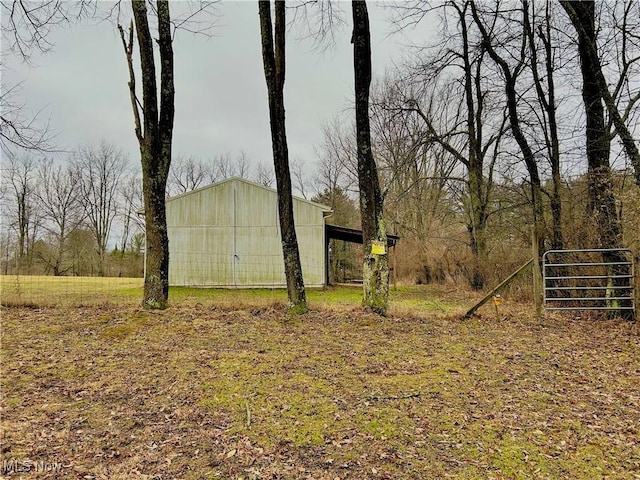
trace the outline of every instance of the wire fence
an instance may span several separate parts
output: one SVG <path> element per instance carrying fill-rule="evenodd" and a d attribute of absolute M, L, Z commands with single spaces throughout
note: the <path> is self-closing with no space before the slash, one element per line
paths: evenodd
<path fill-rule="evenodd" d="M 225 287 L 246 288 L 267 287 L 282 288 L 286 287 L 286 281 L 283 258 L 282 254 L 263 253 L 253 254 L 217 254 L 206 252 L 187 252 L 175 251 L 170 257 L 169 280 L 170 285 L 179 286 Z M 310 286 L 320 286 L 325 284 L 326 271 L 323 256 L 301 255 L 301 263 L 305 285 Z"/>
<path fill-rule="evenodd" d="M 20 275 L 1 275 L 0 280 L 0 300 L 3 305 L 43 306 L 66 305 L 72 306 L 100 304 L 104 303 L 133 304 L 140 303 L 143 290 L 143 278 L 97 277 Z"/>
<path fill-rule="evenodd" d="M 18 274 L 0 275 L 0 304 L 7 306 L 76 306 L 101 304 L 105 303 L 131 305 L 141 304 L 144 282 L 143 278 L 102 277 L 92 276 L 53 276 Z M 225 255 L 192 252 L 186 253 L 176 252 L 172 254 L 169 272 L 170 291 L 179 291 L 180 287 L 194 287 L 252 289 L 262 288 L 275 289 L 285 289 L 286 283 L 282 255 Z M 324 285 L 326 272 L 324 262 L 319 258 L 302 256 L 301 260 L 306 287 L 316 287 Z"/>

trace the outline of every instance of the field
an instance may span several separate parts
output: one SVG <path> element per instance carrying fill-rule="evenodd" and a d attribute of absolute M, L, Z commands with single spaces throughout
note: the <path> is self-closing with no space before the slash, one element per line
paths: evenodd
<path fill-rule="evenodd" d="M 536 321 L 529 305 L 518 305 L 507 296 L 499 318 L 490 306 L 468 321 L 459 318 L 477 296 L 450 288 L 401 288 L 393 292 L 391 315 L 383 319 L 358 308 L 358 288 L 340 288 L 309 292 L 311 312 L 296 318 L 285 315 L 283 291 L 234 291 L 179 289 L 172 291 L 172 308 L 159 313 L 139 309 L 140 284 L 124 279 L 74 297 L 74 285 L 23 278 L 19 293 L 3 278 L 2 336 L 1 463 L 5 478 L 151 479 L 554 479 L 640 479 L 640 334 L 637 323 L 551 315 Z"/>

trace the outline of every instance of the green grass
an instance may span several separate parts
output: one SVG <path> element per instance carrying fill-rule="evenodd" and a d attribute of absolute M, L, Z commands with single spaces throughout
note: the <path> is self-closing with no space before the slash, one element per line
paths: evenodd
<path fill-rule="evenodd" d="M 3 305 L 30 306 L 77 306 L 106 304 L 127 305 L 140 305 L 142 298 L 143 280 L 138 278 L 87 277 L 17 276 L 0 276 L 0 299 Z M 285 305 L 287 301 L 286 289 L 238 289 L 170 287 L 169 301 L 171 306 L 192 305 L 198 303 L 223 307 L 231 307 L 239 305 L 263 308 L 275 305 Z M 401 286 L 390 290 L 391 314 L 462 313 L 464 305 L 460 304 L 461 294 L 451 287 L 435 286 Z M 338 286 L 332 287 L 307 289 L 307 297 L 310 308 L 321 308 L 339 310 L 346 308 L 359 308 L 362 300 L 362 286 Z"/>
<path fill-rule="evenodd" d="M 92 277 L 65 277 L 17 275 L 0 275 L 0 298 L 5 305 L 24 305 L 41 306 L 64 305 L 72 306 L 97 304 L 110 302 L 124 304 L 134 304 L 141 301 L 143 280 L 138 278 Z"/>

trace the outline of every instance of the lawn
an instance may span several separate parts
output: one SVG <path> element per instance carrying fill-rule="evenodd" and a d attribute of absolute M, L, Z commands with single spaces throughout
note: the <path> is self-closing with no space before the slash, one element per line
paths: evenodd
<path fill-rule="evenodd" d="M 362 311 L 357 304 L 359 289 L 332 289 L 310 292 L 311 312 L 296 318 L 285 315 L 283 291 L 216 291 L 185 289 L 173 291 L 173 307 L 160 313 L 138 309 L 134 286 L 120 292 L 120 303 L 39 306 L 30 302 L 2 307 L 2 460 L 6 475 L 13 462 L 42 462 L 39 466 L 56 466 L 32 478 L 136 479 L 448 479 L 640 479 L 640 333 L 635 323 L 547 315 L 542 321 L 531 318 L 530 309 L 508 304 L 498 320 L 490 307 L 468 321 L 459 318 L 473 297 L 447 289 L 404 288 L 393 292 L 392 314 L 385 319 Z"/>
<path fill-rule="evenodd" d="M 4 306 L 65 307 L 80 307 L 110 304 L 133 306 L 139 305 L 142 300 L 143 279 L 139 278 L 30 276 L 0 275 L 0 301 Z M 392 310 L 398 313 L 423 313 L 436 312 L 463 313 L 470 303 L 480 298 L 480 294 L 470 294 L 451 286 L 400 286 L 391 290 Z M 171 287 L 169 302 L 175 307 L 198 304 L 232 308 L 238 305 L 245 307 L 263 307 L 286 302 L 287 296 L 286 290 L 261 288 L 249 289 L 238 289 Z M 356 285 L 347 287 L 307 289 L 307 297 L 311 307 L 333 310 L 359 306 L 362 298 L 362 287 Z"/>

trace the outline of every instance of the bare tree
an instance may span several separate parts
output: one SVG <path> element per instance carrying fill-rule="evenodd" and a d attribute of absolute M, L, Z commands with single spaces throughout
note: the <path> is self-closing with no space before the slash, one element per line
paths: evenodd
<path fill-rule="evenodd" d="M 293 13 L 293 18 L 290 25 L 300 27 L 300 33 L 303 38 L 311 38 L 314 43 L 314 48 L 318 50 L 323 51 L 328 49 L 335 45 L 335 35 L 338 30 L 347 23 L 344 19 L 344 13 L 339 2 L 332 0 L 316 0 L 310 1 L 295 2 L 291 9 Z"/>
<path fill-rule="evenodd" d="M 622 231 L 613 191 L 609 159 L 610 153 L 610 136 L 605 121 L 606 94 L 603 90 L 601 68 L 597 51 L 597 33 L 595 17 L 595 3 L 591 0 L 577 3 L 561 1 L 562 6 L 567 12 L 578 34 L 578 45 L 583 83 L 582 94 L 587 121 L 586 130 L 586 148 L 588 164 L 589 199 L 589 209 L 598 228 L 600 248 L 613 249 L 622 247 Z M 622 276 L 628 273 L 620 264 L 625 262 L 624 254 L 618 251 L 608 251 L 603 253 L 604 260 L 612 264 L 612 273 L 617 277 Z M 612 287 L 620 285 L 621 279 L 615 278 Z M 614 298 L 624 296 L 624 292 L 613 293 Z M 625 316 L 629 311 L 622 310 L 615 312 Z"/>
<path fill-rule="evenodd" d="M 169 177 L 167 181 L 167 196 L 182 194 L 194 190 L 204 184 L 207 179 L 211 177 L 208 166 L 201 161 L 191 156 L 189 157 L 179 157 L 171 162 Z"/>
<path fill-rule="evenodd" d="M 73 268 L 73 263 L 67 254 L 68 247 L 67 243 L 70 233 L 81 225 L 85 217 L 84 207 L 82 202 L 81 185 L 81 172 L 77 169 L 70 165 L 54 165 L 53 160 L 49 160 L 42 163 L 38 171 L 39 188 L 38 193 L 38 206 L 42 213 L 44 229 L 49 233 L 52 241 L 52 255 L 44 260 L 55 276 L 63 275 Z"/>
<path fill-rule="evenodd" d="M 538 103 L 540 107 L 542 120 L 540 124 L 544 137 L 547 157 L 551 166 L 552 190 L 549 195 L 552 220 L 552 249 L 564 249 L 564 243 L 561 192 L 562 179 L 561 174 L 561 151 L 558 119 L 555 79 L 557 50 L 559 50 L 553 41 L 552 34 L 554 27 L 552 23 L 552 4 L 547 2 L 541 23 L 540 24 L 534 3 L 529 11 L 526 2 L 523 7 L 523 26 L 530 53 L 530 66 Z M 540 57 L 544 58 L 544 69 L 542 75 L 539 70 Z M 541 45 L 537 45 L 536 38 L 540 39 Z"/>
<path fill-rule="evenodd" d="M 247 178 L 249 174 L 250 166 L 249 160 L 246 153 L 242 149 L 238 155 L 237 154 L 235 165 L 233 172 L 233 175 L 242 178 Z"/>
<path fill-rule="evenodd" d="M 349 193 L 357 192 L 358 177 L 357 168 L 357 151 L 355 133 L 355 127 L 353 119 L 348 122 L 341 122 L 339 117 L 335 117 L 332 122 L 325 124 L 322 129 L 323 135 L 323 143 L 317 151 L 319 161 L 318 170 L 315 182 L 318 186 L 317 193 L 321 193 L 325 190 L 333 191 L 338 187 Z"/>
<path fill-rule="evenodd" d="M 503 77 L 508 116 L 511 132 L 521 152 L 529 177 L 531 188 L 531 200 L 535 233 L 539 244 L 538 249 L 541 256 L 544 251 L 544 214 L 542 199 L 542 184 L 535 155 L 530 143 L 523 129 L 523 123 L 518 111 L 518 101 L 519 97 L 517 85 L 518 79 L 526 66 L 526 60 L 527 38 L 525 34 L 519 36 L 520 44 L 518 49 L 519 55 L 515 57 L 515 66 L 510 65 L 506 58 L 506 54 L 502 54 L 497 50 L 500 43 L 496 39 L 494 29 L 499 10 L 490 12 L 490 20 L 485 20 L 478 9 L 476 1 L 470 0 L 472 16 L 482 36 L 482 43 L 491 58 L 499 68 Z M 524 20 L 528 14 L 528 2 L 523 0 L 521 14 Z"/>
<path fill-rule="evenodd" d="M 372 96 L 373 106 L 371 115 L 373 146 L 379 169 L 384 194 L 386 216 L 392 220 L 394 231 L 404 236 L 409 235 L 426 243 L 430 227 L 439 216 L 440 207 L 448 194 L 449 185 L 454 178 L 454 172 L 459 168 L 458 159 L 443 149 L 429 130 L 423 119 L 414 112 L 424 113 L 421 104 L 423 99 L 411 93 L 414 88 L 403 81 L 401 77 L 411 76 L 402 71 L 397 78 L 387 74 L 383 82 L 379 83 Z M 429 117 L 436 117 L 443 114 L 453 102 L 437 102 L 434 95 L 429 101 Z M 446 119 L 442 115 L 442 127 L 446 126 Z M 449 144 L 454 146 L 454 141 L 449 138 Z M 410 80 L 417 83 L 425 80 Z M 414 105 L 407 109 L 406 104 Z M 407 100 L 407 93 L 412 100 Z"/>
<path fill-rule="evenodd" d="M 215 157 L 212 162 L 211 167 L 209 170 L 209 181 L 213 183 L 235 176 L 234 170 L 234 166 L 231 159 L 231 155 L 227 153 Z"/>
<path fill-rule="evenodd" d="M 9 88 L 4 87 L 0 96 L 0 152 L 6 156 L 12 155 L 15 150 L 27 150 L 43 152 L 52 152 L 57 150 L 54 142 L 55 136 L 51 129 L 48 121 L 42 121 L 42 110 L 33 115 L 29 114 L 26 104 L 16 100 L 19 89 L 19 84 Z"/>
<path fill-rule="evenodd" d="M 413 65 L 400 71 L 391 95 L 387 97 L 384 107 L 403 116 L 405 122 L 413 121 L 410 117 L 415 116 L 423 121 L 422 132 L 416 147 L 427 150 L 429 157 L 442 158 L 435 172 L 444 179 L 444 183 L 434 184 L 436 193 L 443 188 L 460 203 L 464 217 L 473 259 L 469 274 L 470 285 L 475 289 L 481 289 L 485 286 L 489 249 L 489 219 L 497 212 L 493 196 L 495 184 L 494 173 L 504 145 L 507 119 L 503 100 L 495 91 L 496 74 L 492 68 L 471 14 L 471 4 L 469 0 L 462 2 L 416 2 L 396 6 L 396 26 L 402 28 L 439 14 L 441 31 L 432 45 L 418 49 L 418 59 Z"/>
<path fill-rule="evenodd" d="M 160 59 L 160 85 L 158 90 L 154 54 L 154 46 L 149 24 L 146 0 L 133 0 L 132 7 L 140 54 L 140 67 L 142 74 L 142 109 L 137 97 L 133 56 L 134 42 L 133 21 L 129 28 L 128 40 L 122 27 L 119 28 L 129 70 L 129 90 L 134 119 L 136 137 L 140 147 L 147 247 L 146 252 L 145 281 L 143 305 L 147 308 L 166 308 L 168 299 L 169 285 L 168 279 L 169 269 L 169 241 L 167 231 L 165 195 L 171 160 L 175 104 L 173 49 L 173 41 L 168 0 L 157 0 L 156 5 L 158 28 L 158 44 Z"/>
<path fill-rule="evenodd" d="M 34 51 L 45 53 L 54 47 L 49 37 L 53 29 L 71 24 L 82 18 L 92 15 L 95 11 L 98 2 L 87 0 L 76 2 L 66 2 L 59 0 L 36 0 L 32 1 L 11 0 L 0 3 L 3 19 L 2 38 L 4 43 L 13 53 L 18 55 L 25 61 L 29 61 Z"/>
<path fill-rule="evenodd" d="M 114 220 L 118 213 L 118 191 L 123 173 L 127 164 L 127 159 L 124 154 L 106 141 L 102 141 L 99 145 L 81 148 L 75 155 L 74 163 L 77 174 L 81 179 L 79 186 L 79 194 L 84 206 L 88 227 L 95 239 L 99 263 L 98 274 L 102 276 L 105 272 L 105 259 L 110 236 Z"/>
<path fill-rule="evenodd" d="M 616 133 L 620 136 L 624 148 L 634 168 L 636 185 L 640 186 L 640 154 L 636 140 L 625 122 L 626 115 L 621 115 L 616 104 L 615 97 L 611 93 L 602 69 L 596 39 L 597 33 L 595 15 L 595 2 L 589 1 L 576 3 L 562 0 L 561 4 L 568 15 L 578 35 L 578 46 L 583 72 L 588 69 L 589 82 L 594 84 L 593 88 L 598 90 L 599 102 L 604 103 L 611 120 L 616 129 Z M 628 58 L 627 43 L 627 27 L 628 13 L 632 8 L 632 1 L 624 9 L 623 36 L 620 47 L 620 56 L 623 62 L 622 70 L 626 74 L 633 63 L 640 61 L 640 56 L 632 59 Z M 616 88 L 617 94 L 625 79 L 623 74 Z M 634 102 L 640 99 L 640 92 L 637 92 Z"/>
<path fill-rule="evenodd" d="M 371 78 L 371 50 L 369 20 L 366 2 L 362 0 L 352 0 L 353 31 L 352 40 L 353 46 L 357 149 L 359 186 L 363 236 L 363 304 L 378 313 L 385 314 L 388 308 L 389 290 L 389 272 L 387 246 L 387 234 L 384 220 L 383 199 L 380 187 L 376 163 L 372 152 L 369 115 L 369 101 Z"/>
<path fill-rule="evenodd" d="M 17 233 L 17 248 L 16 255 L 20 261 L 29 253 L 35 241 L 40 224 L 41 216 L 37 204 L 37 163 L 31 155 L 24 155 L 19 157 L 9 156 L 6 168 L 6 178 L 12 199 L 8 211 L 9 227 Z"/>
<path fill-rule="evenodd" d="M 308 193 L 307 195 L 308 185 L 308 180 L 305 173 L 305 167 L 304 162 L 299 159 L 294 159 L 291 164 L 291 171 L 294 183 L 294 187 L 299 193 L 303 198 L 308 199 Z"/>
<path fill-rule="evenodd" d="M 141 178 L 136 174 L 129 174 L 123 182 L 119 190 L 119 194 L 121 201 L 120 215 L 122 220 L 122 232 L 120 244 L 121 261 L 123 259 L 128 247 L 131 238 L 140 233 L 144 232 L 144 223 L 141 219 L 138 213 L 142 208 L 143 204 Z"/>
<path fill-rule="evenodd" d="M 275 181 L 273 168 L 269 165 L 259 161 L 255 168 L 254 178 L 255 182 L 267 187 L 272 187 Z"/>
<path fill-rule="evenodd" d="M 36 0 L 30 1 L 11 0 L 0 2 L 0 11 L 2 18 L 2 45 L 23 61 L 29 63 L 34 52 L 45 53 L 53 47 L 50 38 L 51 31 L 55 28 L 71 24 L 84 17 L 92 15 L 98 2 L 85 0 L 77 2 L 66 2 L 58 0 Z M 20 85 L 7 86 L 5 81 L 0 96 L 0 150 L 5 156 L 15 149 L 22 149 L 49 152 L 58 150 L 54 142 L 54 135 L 47 120 L 42 120 L 42 111 L 30 115 L 26 103 L 16 100 Z"/>
<path fill-rule="evenodd" d="M 249 161 L 245 152 L 244 151 L 240 151 L 235 160 L 233 160 L 230 153 L 219 155 L 214 159 L 211 166 L 208 170 L 209 174 L 209 181 L 213 183 L 219 181 L 233 177 L 237 177 L 246 179 L 249 177 L 250 167 Z"/>
<path fill-rule="evenodd" d="M 259 11 L 263 60 L 268 96 L 273 155 L 278 195 L 278 206 L 284 263 L 290 312 L 303 313 L 307 311 L 306 297 L 294 220 L 291 180 L 286 133 L 284 98 L 285 66 L 285 33 L 286 25 L 284 0 L 275 0 L 275 25 L 272 25 L 270 0 L 259 0 Z"/>

